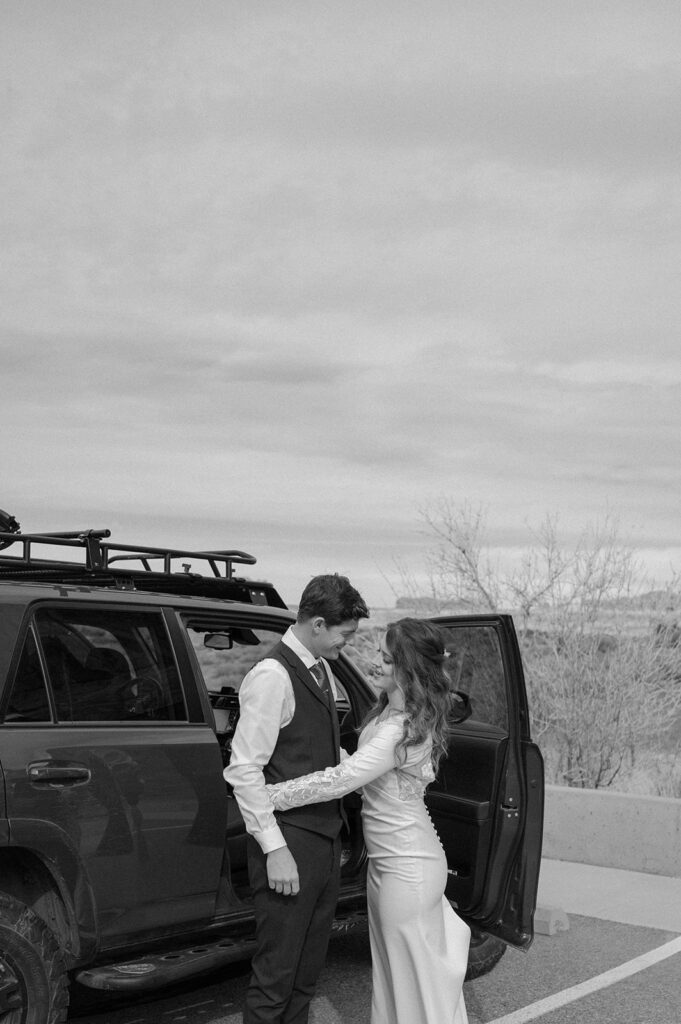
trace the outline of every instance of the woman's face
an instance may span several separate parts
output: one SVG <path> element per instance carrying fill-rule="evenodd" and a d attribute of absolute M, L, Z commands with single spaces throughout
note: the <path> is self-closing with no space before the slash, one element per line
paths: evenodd
<path fill-rule="evenodd" d="M 385 644 L 385 638 L 382 639 L 379 651 L 379 663 L 375 670 L 372 680 L 373 685 L 379 693 L 384 692 L 389 695 L 399 689 L 398 683 L 394 671 L 394 666 L 392 658 Z"/>

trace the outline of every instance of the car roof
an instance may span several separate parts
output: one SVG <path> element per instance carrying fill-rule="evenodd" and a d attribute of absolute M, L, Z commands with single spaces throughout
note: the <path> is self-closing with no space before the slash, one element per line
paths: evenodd
<path fill-rule="evenodd" d="M 58 582 L 5 580 L 0 580 L 0 604 L 27 605 L 45 601 L 81 601 L 92 604 L 142 604 L 190 610 L 204 609 L 213 611 L 250 612 L 258 611 L 264 615 L 291 621 L 293 614 L 288 608 L 269 605 L 265 602 L 243 601 L 199 595 L 153 592 L 140 589 L 125 589 L 113 587 L 91 586 Z"/>

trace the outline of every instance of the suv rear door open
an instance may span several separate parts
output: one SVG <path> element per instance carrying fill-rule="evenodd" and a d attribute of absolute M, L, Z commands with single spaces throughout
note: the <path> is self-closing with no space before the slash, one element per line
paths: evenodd
<path fill-rule="evenodd" d="M 448 757 L 441 765 L 437 780 L 427 791 L 426 802 L 448 858 L 449 878 L 447 896 L 467 922 L 521 949 L 530 945 L 533 935 L 533 917 L 540 864 L 543 808 L 543 767 L 540 752 L 531 740 L 525 686 L 517 639 L 510 615 L 485 615 L 481 616 L 433 619 L 445 631 L 453 688 L 469 695 L 472 711 L 469 718 L 455 726 Z"/>

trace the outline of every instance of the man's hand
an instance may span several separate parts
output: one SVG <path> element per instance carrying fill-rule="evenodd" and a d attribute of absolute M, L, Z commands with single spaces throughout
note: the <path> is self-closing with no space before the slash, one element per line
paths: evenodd
<path fill-rule="evenodd" d="M 297 895 L 300 889 L 298 872 L 296 863 L 287 846 L 283 846 L 267 854 L 267 873 L 270 888 L 283 895 Z"/>

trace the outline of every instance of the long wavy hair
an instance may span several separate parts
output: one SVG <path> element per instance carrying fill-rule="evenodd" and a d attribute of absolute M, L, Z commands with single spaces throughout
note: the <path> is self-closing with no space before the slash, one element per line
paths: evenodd
<path fill-rule="evenodd" d="M 439 628 L 429 621 L 412 618 L 403 618 L 388 624 L 385 636 L 385 645 L 392 659 L 395 678 L 404 695 L 406 714 L 403 735 L 395 748 L 397 763 L 401 765 L 406 760 L 407 748 L 432 738 L 432 762 L 435 770 L 446 751 L 450 734 L 449 719 L 451 708 L 451 684 L 444 667 L 446 659 L 444 637 Z M 379 715 L 388 704 L 388 696 L 384 691 L 365 719 L 365 724 Z"/>

